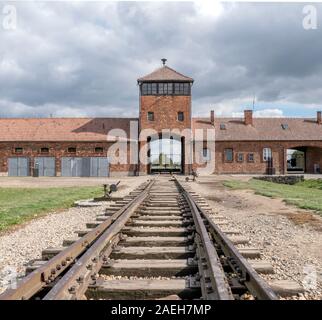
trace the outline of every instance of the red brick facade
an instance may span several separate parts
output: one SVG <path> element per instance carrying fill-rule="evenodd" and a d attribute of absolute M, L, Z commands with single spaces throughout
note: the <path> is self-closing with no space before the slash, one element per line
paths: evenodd
<path fill-rule="evenodd" d="M 314 174 L 318 166 L 322 172 L 322 127 L 321 112 L 317 112 L 316 119 L 265 118 L 253 118 L 252 110 L 246 110 L 243 118 L 217 118 L 212 110 L 209 118 L 192 118 L 191 93 L 192 79 L 165 66 L 138 80 L 140 86 L 139 119 L 131 118 L 117 118 L 21 119 L 0 119 L 0 175 L 8 175 L 8 157 L 28 157 L 31 175 L 35 157 L 54 157 L 56 175 L 60 176 L 62 171 L 61 164 L 62 157 L 108 157 L 110 161 L 109 167 L 111 175 L 127 175 L 146 174 L 150 172 L 149 165 L 133 161 L 133 158 L 139 158 L 138 152 L 144 147 L 148 147 L 149 134 L 142 140 L 137 141 L 129 140 L 133 121 L 139 121 L 139 128 L 133 129 L 138 135 L 146 129 L 154 129 L 158 135 L 164 130 L 179 130 L 190 129 L 194 132 L 198 129 L 211 129 L 216 131 L 216 142 L 208 162 L 214 166 L 211 173 L 226 174 L 266 174 L 270 163 L 276 174 L 287 174 L 287 149 L 299 149 L 305 153 L 305 172 Z M 206 165 L 196 165 L 196 160 L 207 146 L 207 142 L 201 140 L 201 150 L 194 150 L 194 163 L 191 165 L 183 158 L 193 156 L 185 153 L 183 136 L 175 136 L 182 141 L 182 172 L 189 175 L 192 169 L 197 169 Z M 122 143 L 126 150 L 126 154 L 116 151 L 114 143 L 118 140 L 118 133 L 110 133 L 113 128 L 123 130 L 126 136 Z M 263 148 L 270 148 L 272 163 L 265 161 L 263 157 Z M 156 92 L 148 90 L 142 95 L 142 84 L 153 84 Z M 160 93 L 158 83 L 172 87 L 170 94 L 165 94 L 163 86 Z M 175 92 L 175 84 L 182 87 L 184 91 Z M 67 148 L 76 148 L 76 153 L 69 152 Z M 48 153 L 41 152 L 41 148 L 49 148 Z M 97 148 L 103 148 L 99 153 Z M 21 148 L 18 153 L 16 148 Z"/>
<path fill-rule="evenodd" d="M 314 173 L 314 164 L 318 164 L 322 170 L 322 141 L 296 141 L 286 141 L 280 142 L 264 141 L 260 142 L 256 141 L 252 142 L 217 142 L 215 152 L 216 168 L 215 173 L 224 174 L 263 174 L 267 173 L 268 163 L 263 158 L 263 148 L 271 148 L 272 152 L 273 166 L 276 170 L 276 174 L 287 174 L 286 149 L 294 149 L 302 147 L 306 147 L 306 161 L 305 172 L 310 173 Z M 233 150 L 233 161 L 230 162 L 225 160 L 224 154 L 224 150 L 230 148 Z M 248 157 L 249 153 L 253 154 L 253 161 L 249 161 Z M 243 159 L 241 162 L 238 158 L 239 153 L 243 155 Z"/>
<path fill-rule="evenodd" d="M 160 135 L 163 129 L 176 130 L 181 132 L 185 129 L 191 129 L 191 96 L 165 96 L 140 96 L 140 131 L 147 129 L 153 129 Z M 149 173 L 149 166 L 142 164 L 140 166 L 140 171 L 143 175 Z M 148 118 L 148 112 L 153 112 L 154 120 L 150 121 Z M 178 113 L 183 112 L 183 121 L 178 120 Z M 189 165 L 187 165 L 182 168 L 185 173 L 188 173 L 189 169 Z M 141 141 L 140 148 L 144 147 L 148 141 Z M 176 138 L 181 140 L 181 136 Z"/>
<path fill-rule="evenodd" d="M 62 157 L 106 157 L 109 148 L 113 142 L 92 142 L 20 142 L 0 142 L 0 175 L 4 176 L 8 174 L 8 158 L 13 157 L 27 157 L 30 159 L 29 166 L 29 174 L 32 175 L 32 169 L 34 166 L 34 157 L 55 157 L 55 169 L 57 177 L 61 175 L 61 161 Z M 118 163 L 110 165 L 110 173 L 118 175 L 133 175 L 136 173 L 137 167 L 130 164 L 130 145 L 127 143 L 127 164 Z M 49 152 L 45 153 L 41 153 L 41 148 L 49 148 Z M 75 153 L 68 152 L 68 148 L 77 148 Z M 103 152 L 94 152 L 97 147 L 103 148 Z M 16 153 L 15 148 L 22 148 L 22 153 Z"/>

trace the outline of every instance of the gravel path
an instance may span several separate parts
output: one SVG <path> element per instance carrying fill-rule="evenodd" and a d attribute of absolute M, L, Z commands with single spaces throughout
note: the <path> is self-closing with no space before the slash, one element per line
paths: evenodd
<path fill-rule="evenodd" d="M 102 214 L 110 204 L 109 202 L 102 202 L 100 207 L 74 207 L 62 212 L 54 212 L 43 217 L 30 222 L 16 230 L 0 237 L 0 292 L 2 292 L 6 283 L 6 276 L 9 269 L 17 272 L 18 276 L 23 276 L 25 271 L 25 267 L 27 263 L 34 259 L 39 259 L 43 249 L 50 247 L 57 247 L 61 246 L 64 239 L 76 237 L 74 231 L 85 229 L 86 222 L 94 220 L 98 214 Z M 117 197 L 126 195 L 147 179 L 144 177 L 139 177 L 128 182 L 121 184 L 119 190 L 112 195 Z"/>
<path fill-rule="evenodd" d="M 275 274 L 271 275 L 261 275 L 267 280 L 294 280 L 303 285 L 307 280 L 311 280 L 312 288 L 308 288 L 305 293 L 292 297 L 292 299 L 322 299 L 322 219 L 318 216 L 309 211 L 303 210 L 287 205 L 279 199 L 273 199 L 256 195 L 252 191 L 234 190 L 223 187 L 218 178 L 208 179 L 204 181 L 200 178 L 200 183 L 191 183 L 191 187 L 197 192 L 204 196 L 215 212 L 219 212 L 227 218 L 231 229 L 239 229 L 241 233 L 249 238 L 251 246 L 259 248 L 262 253 L 262 258 L 271 262 L 274 268 Z"/>

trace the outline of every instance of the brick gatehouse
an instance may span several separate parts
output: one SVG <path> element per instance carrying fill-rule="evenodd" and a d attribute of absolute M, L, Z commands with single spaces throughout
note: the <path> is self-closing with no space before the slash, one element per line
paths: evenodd
<path fill-rule="evenodd" d="M 138 79 L 140 93 L 139 108 L 139 118 L 0 118 L 0 175 L 19 176 L 31 176 L 37 167 L 40 176 L 88 176 L 133 175 L 167 171 L 189 174 L 194 170 L 208 165 L 212 170 L 207 173 L 230 174 L 262 174 L 271 173 L 282 174 L 302 172 L 311 173 L 322 173 L 322 119 L 320 110 L 315 118 L 254 118 L 251 110 L 245 110 L 243 118 L 218 118 L 212 110 L 207 118 L 193 118 L 191 95 L 194 80 L 168 67 L 163 59 L 163 66 L 149 74 Z M 211 143 L 207 142 L 206 134 L 196 137 L 195 132 L 206 132 L 215 131 L 215 140 Z M 182 134 L 186 131 L 191 131 L 191 136 Z M 170 132 L 162 135 L 163 131 Z"/>

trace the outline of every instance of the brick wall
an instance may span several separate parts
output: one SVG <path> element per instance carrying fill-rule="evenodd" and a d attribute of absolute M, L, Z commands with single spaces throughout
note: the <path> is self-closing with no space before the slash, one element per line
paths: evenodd
<path fill-rule="evenodd" d="M 140 130 L 149 129 L 154 129 L 156 132 L 161 133 L 162 129 L 177 129 L 181 131 L 188 128 L 191 129 L 191 96 L 175 96 L 169 95 L 161 96 L 140 96 Z M 147 165 L 140 164 L 140 170 L 141 174 L 146 174 L 149 170 Z M 147 116 L 149 111 L 154 113 L 154 121 L 149 121 Z M 184 113 L 184 121 L 180 121 L 177 119 L 179 111 Z M 139 146 L 143 148 L 146 144 L 146 141 L 142 141 Z M 184 171 L 188 172 L 188 166 L 185 166 Z"/>
<path fill-rule="evenodd" d="M 272 148 L 273 166 L 276 170 L 276 174 L 285 174 L 287 169 L 287 159 L 286 155 L 287 149 L 295 149 L 301 147 L 305 147 L 306 151 L 306 173 L 314 173 L 314 164 L 319 164 L 322 171 L 322 141 L 300 141 L 294 142 L 282 141 L 270 142 L 272 141 L 234 142 L 222 142 L 216 142 L 215 157 L 215 173 L 223 174 L 227 173 L 254 174 L 266 174 L 267 164 L 263 159 L 263 148 Z M 233 162 L 228 162 L 224 160 L 224 150 L 227 148 L 233 148 Z M 247 157 L 249 153 L 254 153 L 254 162 L 249 162 Z M 244 159 L 240 163 L 238 160 L 238 153 L 242 153 Z"/>
<path fill-rule="evenodd" d="M 305 147 L 306 153 L 306 173 L 314 173 L 314 164 L 318 164 L 322 171 L 322 141 L 275 142 L 216 142 L 215 154 L 211 161 L 215 158 L 215 173 L 223 174 L 227 173 L 254 174 L 266 174 L 267 163 L 262 160 L 262 151 L 264 147 L 268 147 L 272 149 L 273 159 L 273 165 L 276 170 L 276 174 L 282 174 L 286 173 L 287 163 L 286 154 L 286 150 L 299 147 Z M 32 168 L 34 164 L 33 157 L 47 156 L 56 158 L 56 172 L 59 176 L 61 172 L 61 157 L 85 157 L 106 156 L 108 149 L 113 142 L 24 142 L 20 143 L 12 142 L 0 142 L 0 175 L 7 175 L 8 169 L 8 157 L 30 157 L 30 167 Z M 110 171 L 112 175 L 133 175 L 139 168 L 134 164 L 130 164 L 130 143 L 126 145 L 127 154 L 127 160 L 128 164 L 115 163 L 110 166 Z M 234 158 L 232 162 L 226 162 L 224 159 L 224 150 L 227 148 L 232 148 Z M 254 162 L 248 162 L 247 156 L 249 152 L 254 154 Z M 23 154 L 15 154 L 14 151 L 16 147 L 23 148 Z M 46 155 L 39 152 L 42 147 L 48 147 L 49 151 Z M 66 150 L 70 147 L 76 147 L 76 154 L 71 154 Z M 237 153 L 241 153 L 245 156 L 242 162 L 238 162 Z M 95 153 L 95 147 L 103 147 L 103 153 Z M 145 173 L 146 166 L 141 166 L 141 173 Z M 187 174 L 189 168 L 187 165 L 185 171 Z M 194 165 L 194 170 L 199 166 Z"/>
<path fill-rule="evenodd" d="M 20 142 L 22 143 L 14 142 L 0 142 L 0 175 L 7 175 L 8 171 L 8 157 L 28 157 L 30 160 L 30 171 L 34 164 L 34 157 L 55 157 L 56 174 L 58 177 L 61 173 L 61 157 L 105 157 L 109 148 L 113 142 Z M 128 164 L 122 164 L 118 163 L 110 165 L 110 171 L 112 175 L 125 174 L 133 175 L 133 171 L 137 168 L 134 166 L 129 164 L 130 156 L 130 145 L 127 143 L 127 156 Z M 67 149 L 71 147 L 76 147 L 76 153 L 69 153 Z M 95 152 L 95 147 L 103 147 L 103 152 L 101 153 Z M 40 150 L 45 147 L 50 149 L 48 153 L 41 153 Z M 23 153 L 15 153 L 15 148 L 23 148 Z"/>
<path fill-rule="evenodd" d="M 140 126 L 141 130 L 146 128 L 153 129 L 159 132 L 163 129 L 178 129 L 182 130 L 186 128 L 191 128 L 191 96 L 140 96 Z M 147 112 L 154 112 L 155 121 L 148 121 L 147 116 Z M 184 121 L 177 121 L 177 112 L 184 112 Z"/>

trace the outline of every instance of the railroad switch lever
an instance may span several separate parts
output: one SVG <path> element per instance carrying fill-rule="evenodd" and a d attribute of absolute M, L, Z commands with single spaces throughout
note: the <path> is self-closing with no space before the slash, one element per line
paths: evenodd
<path fill-rule="evenodd" d="M 195 182 L 197 177 L 198 177 L 198 173 L 194 170 L 192 170 L 192 174 L 191 172 L 192 178 L 188 177 L 186 177 L 186 180 L 185 178 L 186 182 L 192 181 Z"/>
<path fill-rule="evenodd" d="M 110 198 L 110 194 L 113 192 L 116 192 L 118 190 L 118 186 L 120 183 L 120 181 L 116 182 L 118 183 L 112 184 L 103 184 L 104 192 L 104 197 L 109 198 Z"/>

